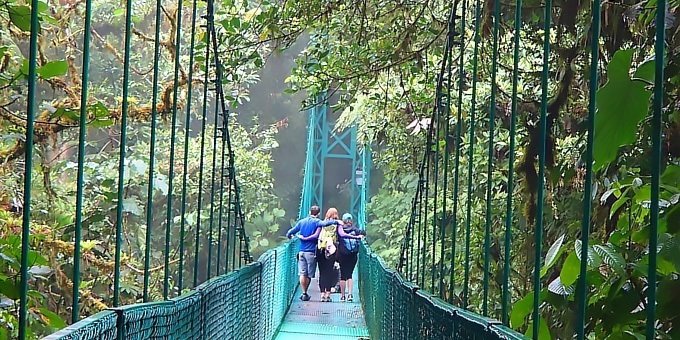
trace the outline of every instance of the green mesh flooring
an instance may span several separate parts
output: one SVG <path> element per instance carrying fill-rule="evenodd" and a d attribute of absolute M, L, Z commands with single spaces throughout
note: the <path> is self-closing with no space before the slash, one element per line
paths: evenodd
<path fill-rule="evenodd" d="M 298 298 L 302 292 L 298 286 L 295 297 L 275 339 L 279 340 L 296 339 L 336 339 L 340 340 L 357 339 L 368 339 L 368 333 L 359 297 L 357 277 L 355 270 L 353 302 L 339 302 L 340 293 L 330 295 L 334 301 L 330 303 L 319 303 L 320 295 L 317 279 L 313 279 L 308 292 L 312 298 L 310 301 L 304 302 Z"/>

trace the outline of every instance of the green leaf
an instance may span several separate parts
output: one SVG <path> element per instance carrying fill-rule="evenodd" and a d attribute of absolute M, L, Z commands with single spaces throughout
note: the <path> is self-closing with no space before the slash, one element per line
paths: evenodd
<path fill-rule="evenodd" d="M 562 283 L 560 277 L 556 277 L 553 281 L 549 283 L 548 288 L 549 291 L 553 293 L 558 295 L 567 296 L 573 293 L 575 291 L 574 290 L 573 286 L 567 286 Z"/>
<path fill-rule="evenodd" d="M 630 198 L 626 196 L 622 196 L 613 203 L 610 209 L 610 212 L 609 217 L 611 218 L 624 204 L 630 200 Z"/>
<path fill-rule="evenodd" d="M 285 210 L 277 208 L 274 208 L 272 211 L 273 215 L 278 218 L 283 218 L 285 215 Z"/>
<path fill-rule="evenodd" d="M 29 290 L 27 293 L 28 297 L 40 302 L 41 303 L 43 303 L 45 296 L 42 292 L 35 290 Z"/>
<path fill-rule="evenodd" d="M 580 267 L 580 262 L 575 252 L 571 252 L 563 264 L 560 274 L 561 283 L 566 286 L 570 286 L 575 282 L 579 275 Z"/>
<path fill-rule="evenodd" d="M 101 241 L 93 240 L 87 240 L 85 241 L 81 241 L 81 247 L 83 252 L 86 252 L 91 250 L 95 248 L 95 246 L 101 243 Z"/>
<path fill-rule="evenodd" d="M 615 159 L 620 146 L 627 145 L 634 142 L 639 122 L 647 115 L 651 93 L 645 86 L 644 82 L 632 80 L 629 75 L 633 50 L 621 50 L 616 52 L 608 66 L 608 81 L 597 93 L 597 106 L 598 110 L 595 119 L 594 144 L 594 155 L 595 163 L 593 169 L 598 171 Z"/>
<path fill-rule="evenodd" d="M 638 66 L 634 74 L 633 78 L 641 79 L 651 83 L 654 81 L 655 73 L 655 60 L 649 60 Z"/>
<path fill-rule="evenodd" d="M 240 28 L 241 26 L 241 22 L 239 18 L 240 17 L 233 17 L 230 21 L 230 25 L 235 28 Z"/>
<path fill-rule="evenodd" d="M 271 214 L 265 212 L 263 215 L 263 218 L 264 222 L 268 224 L 273 222 L 274 220 L 274 216 Z"/>
<path fill-rule="evenodd" d="M 18 6 L 9 6 L 8 10 L 9 14 L 10 21 L 17 27 L 23 31 L 29 32 L 31 29 L 31 10 L 29 6 L 20 5 Z"/>
<path fill-rule="evenodd" d="M 97 128 L 101 128 L 110 126 L 114 124 L 112 119 L 104 119 L 98 118 L 90 122 L 90 126 Z"/>
<path fill-rule="evenodd" d="M 6 296 L 11 299 L 19 299 L 20 295 L 20 291 L 18 287 L 14 284 L 14 280 L 10 279 L 8 280 L 0 281 L 0 294 Z"/>
<path fill-rule="evenodd" d="M 599 265 L 600 259 L 598 255 L 593 250 L 592 246 L 589 246 L 588 250 L 587 259 L 587 263 L 588 267 L 592 267 L 597 266 Z M 574 246 L 576 255 L 578 260 L 581 261 L 582 257 L 581 250 L 582 245 L 581 240 L 576 240 Z"/>
<path fill-rule="evenodd" d="M 670 165 L 666 167 L 660 179 L 662 183 L 669 186 L 676 186 L 676 187 L 680 185 L 680 166 L 676 165 Z"/>
<path fill-rule="evenodd" d="M 632 337 L 637 340 L 645 340 L 646 338 L 644 334 L 636 333 L 632 331 L 626 331 L 623 333 L 629 335 Z"/>
<path fill-rule="evenodd" d="M 547 273 L 547 270 L 551 268 L 554 264 L 558 256 L 561 251 L 565 235 L 563 234 L 554 242 L 548 250 L 546 254 L 546 258 L 545 259 L 543 268 L 541 270 L 541 278 Z"/>
<path fill-rule="evenodd" d="M 651 185 L 647 184 L 642 186 L 638 188 L 634 196 L 634 201 L 637 203 L 649 202 L 651 197 Z"/>
<path fill-rule="evenodd" d="M 521 327 L 524 325 L 526 317 L 532 312 L 533 308 L 533 293 L 529 293 L 524 297 L 513 304 L 510 316 L 510 323 L 512 328 L 516 329 Z"/>
<path fill-rule="evenodd" d="M 16 263 L 17 261 L 17 260 L 10 256 L 4 253 L 0 252 L 0 259 L 7 262 L 12 263 Z"/>
<path fill-rule="evenodd" d="M 263 247 L 268 247 L 269 245 L 269 240 L 265 238 L 264 238 L 259 241 L 259 245 Z"/>
<path fill-rule="evenodd" d="M 29 250 L 28 255 L 28 261 L 29 265 L 33 266 L 34 265 L 47 265 L 47 260 L 40 254 L 37 251 Z"/>
<path fill-rule="evenodd" d="M 42 14 L 48 11 L 49 7 L 48 4 L 42 1 L 38 1 L 38 7 L 37 5 L 38 11 L 41 15 Z"/>
<path fill-rule="evenodd" d="M 107 127 L 113 125 L 114 123 L 110 116 L 110 113 L 107 107 L 101 102 L 97 102 L 97 103 L 90 105 L 88 109 L 89 113 L 95 117 L 95 119 L 89 123 L 92 127 L 99 128 Z"/>
<path fill-rule="evenodd" d="M 672 234 L 677 234 L 680 230 L 680 204 L 676 204 L 665 214 L 665 218 L 667 222 L 667 231 Z"/>
<path fill-rule="evenodd" d="M 63 227 L 69 225 L 73 223 L 73 216 L 72 214 L 68 214 L 60 213 L 60 214 L 56 216 L 56 220 L 57 224 L 59 227 Z"/>
<path fill-rule="evenodd" d="M 37 69 L 37 72 L 40 77 L 44 79 L 50 79 L 55 77 L 62 76 L 66 74 L 68 70 L 68 63 L 64 60 L 59 60 L 57 61 L 53 61 L 49 62 L 42 66 Z"/>
<path fill-rule="evenodd" d="M 549 329 L 546 323 L 544 318 L 540 318 L 539 321 L 539 330 L 538 339 L 541 340 L 548 340 L 552 339 Z M 525 335 L 529 337 L 529 338 L 533 338 L 533 323 L 534 322 L 530 323 L 526 332 Z"/>
<path fill-rule="evenodd" d="M 624 273 L 626 263 L 622 255 L 617 252 L 610 244 L 605 245 L 593 245 L 593 250 L 602 258 L 603 262 L 611 268 L 618 274 L 622 276 Z"/>
<path fill-rule="evenodd" d="M 29 70 L 29 64 L 27 59 L 23 59 L 19 71 L 20 74 L 24 76 L 28 76 Z"/>
<path fill-rule="evenodd" d="M 45 307 L 40 307 L 39 310 L 42 315 L 44 318 L 43 320 L 50 326 L 55 329 L 60 329 L 66 327 L 66 322 L 57 314 L 51 311 Z"/>
<path fill-rule="evenodd" d="M 76 110 L 66 109 L 62 108 L 58 108 L 51 116 L 51 118 L 59 118 L 63 117 L 73 121 L 77 121 L 79 118 L 79 112 Z"/>
<path fill-rule="evenodd" d="M 127 283 L 121 283 L 121 289 L 122 291 L 132 295 L 136 295 L 140 293 L 142 290 L 141 288 L 133 284 Z"/>
<path fill-rule="evenodd" d="M 108 109 L 103 103 L 99 102 L 96 103 L 89 106 L 88 110 L 94 117 L 98 118 L 109 117 L 109 113 L 110 113 Z"/>

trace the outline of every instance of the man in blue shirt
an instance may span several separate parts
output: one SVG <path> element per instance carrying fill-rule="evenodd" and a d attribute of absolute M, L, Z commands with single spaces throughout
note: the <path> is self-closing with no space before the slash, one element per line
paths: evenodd
<path fill-rule="evenodd" d="M 302 301 L 309 301 L 310 297 L 307 293 L 311 278 L 315 278 L 316 266 L 316 256 L 317 240 L 318 234 L 316 233 L 318 229 L 333 224 L 340 224 L 335 220 L 322 221 L 318 217 L 321 209 L 317 206 L 312 206 L 310 210 L 310 216 L 304 218 L 297 222 L 295 226 L 288 231 L 286 235 L 289 238 L 299 232 L 301 241 L 300 248 L 298 255 L 298 260 L 299 278 L 303 293 L 300 298 Z M 317 237 L 311 237 L 309 236 L 317 235 Z"/>

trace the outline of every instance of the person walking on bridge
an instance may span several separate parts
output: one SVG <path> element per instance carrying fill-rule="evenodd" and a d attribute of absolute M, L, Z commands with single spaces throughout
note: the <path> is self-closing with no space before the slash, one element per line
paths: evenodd
<path fill-rule="evenodd" d="M 288 231 L 286 235 L 289 239 L 299 232 L 301 241 L 300 248 L 298 255 L 298 259 L 299 279 L 302 290 L 302 294 L 299 298 L 303 301 L 309 301 L 310 297 L 307 293 L 311 280 L 315 277 L 316 267 L 317 230 L 326 226 L 339 224 L 338 220 L 329 220 L 323 221 L 318 218 L 321 209 L 315 205 L 310 208 L 310 215 L 298 221 L 295 226 Z"/>
<path fill-rule="evenodd" d="M 353 216 L 349 213 L 345 213 L 342 217 L 343 225 L 338 228 L 338 235 L 344 234 L 353 236 L 351 237 L 343 237 L 338 247 L 338 261 L 340 265 L 340 284 L 341 296 L 340 301 L 343 302 L 347 301 L 352 303 L 353 299 L 352 293 L 353 283 L 352 276 L 358 260 L 359 247 L 361 238 L 365 237 L 366 233 L 353 224 Z"/>
<path fill-rule="evenodd" d="M 353 235 L 345 233 L 342 227 L 338 227 L 337 224 L 343 225 L 339 220 L 338 211 L 334 208 L 329 208 L 325 217 L 325 221 L 336 221 L 335 225 L 330 225 L 326 227 L 319 227 L 315 233 L 308 238 L 311 239 L 318 238 L 317 262 L 320 274 L 319 283 L 321 294 L 321 302 L 333 302 L 330 296 L 331 289 L 336 283 L 337 275 L 333 270 L 337 256 L 338 238 L 345 238 L 360 239 L 364 236 L 358 235 Z"/>

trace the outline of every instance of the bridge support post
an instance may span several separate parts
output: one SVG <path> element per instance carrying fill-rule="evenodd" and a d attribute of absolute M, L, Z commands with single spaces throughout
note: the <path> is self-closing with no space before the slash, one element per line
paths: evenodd
<path fill-rule="evenodd" d="M 323 206 L 324 202 L 323 197 L 325 164 L 327 159 L 344 159 L 351 162 L 351 167 L 349 175 L 350 181 L 348 185 L 350 193 L 349 210 L 355 217 L 362 228 L 365 221 L 364 204 L 368 197 L 368 178 L 371 166 L 370 155 L 370 149 L 367 145 L 359 152 L 357 140 L 358 130 L 356 126 L 340 131 L 335 131 L 335 122 L 329 122 L 329 101 L 325 92 L 318 95 L 314 106 L 308 109 L 307 154 L 305 165 L 300 212 L 300 218 L 305 216 L 313 204 Z"/>

